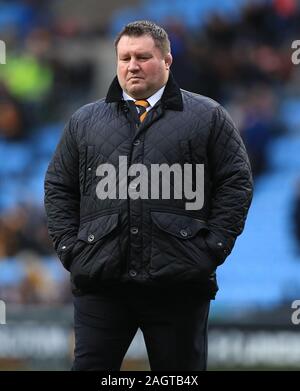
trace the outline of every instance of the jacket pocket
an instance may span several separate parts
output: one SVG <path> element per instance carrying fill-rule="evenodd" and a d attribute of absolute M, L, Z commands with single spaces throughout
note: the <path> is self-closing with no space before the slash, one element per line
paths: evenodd
<path fill-rule="evenodd" d="M 119 212 L 107 215 L 102 215 L 92 220 L 81 224 L 74 249 L 77 249 L 70 269 L 73 282 L 79 288 L 92 288 L 95 283 L 105 280 L 109 280 L 116 277 L 119 273 L 120 266 L 119 261 L 120 254 L 119 221 Z"/>
<path fill-rule="evenodd" d="M 83 194 L 86 195 L 90 195 L 93 179 L 93 175 L 95 175 L 95 169 L 96 171 L 95 162 L 95 146 L 86 146 L 85 160 L 84 171 L 84 179 Z"/>
<path fill-rule="evenodd" d="M 206 222 L 202 220 L 189 216 L 181 214 L 158 211 L 151 211 L 152 224 L 151 237 L 150 274 L 155 277 L 161 279 L 195 281 L 200 280 L 208 276 L 215 271 L 216 265 L 204 239 L 205 234 L 208 232 Z"/>

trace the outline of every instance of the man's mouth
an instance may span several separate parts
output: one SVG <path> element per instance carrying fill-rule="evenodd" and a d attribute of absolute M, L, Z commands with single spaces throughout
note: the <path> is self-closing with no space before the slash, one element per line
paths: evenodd
<path fill-rule="evenodd" d="M 142 78 L 137 76 L 133 76 L 128 79 L 130 80 L 135 80 L 142 79 Z"/>

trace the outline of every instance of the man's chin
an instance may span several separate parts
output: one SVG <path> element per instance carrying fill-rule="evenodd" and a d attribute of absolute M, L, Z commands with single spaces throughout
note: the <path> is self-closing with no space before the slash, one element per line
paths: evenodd
<path fill-rule="evenodd" d="M 139 85 L 134 85 L 136 86 L 131 86 L 128 90 L 128 94 L 134 98 L 136 99 L 140 99 L 145 98 L 147 90 L 144 87 Z"/>

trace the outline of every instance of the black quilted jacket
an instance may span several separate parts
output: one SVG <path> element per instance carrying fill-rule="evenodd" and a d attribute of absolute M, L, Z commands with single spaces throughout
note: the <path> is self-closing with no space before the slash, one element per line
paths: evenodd
<path fill-rule="evenodd" d="M 80 108 L 71 118 L 65 129 L 47 171 L 45 181 L 45 205 L 48 218 L 48 228 L 56 251 L 65 268 L 70 271 L 73 294 L 80 294 L 106 289 L 138 285 L 152 289 L 187 289 L 191 287 L 213 299 L 218 289 L 215 270 L 231 252 L 236 238 L 242 231 L 252 196 L 252 178 L 247 154 L 239 133 L 225 109 L 209 98 L 179 89 L 171 74 L 161 99 L 148 114 L 143 123 L 139 126 L 135 108 L 131 104 L 122 100 L 122 91 L 116 77 L 111 85 L 106 98 Z M 122 199 L 99 199 L 95 190 L 101 178 L 97 169 L 101 164 L 109 163 L 115 166 L 117 185 L 126 179 L 126 175 L 118 172 L 119 156 L 127 156 L 128 166 L 142 162 L 148 169 L 153 164 L 193 164 L 204 164 L 204 203 L 200 210 L 186 210 L 185 204 L 188 200 L 183 197 L 176 200 L 171 190 L 171 199 L 146 199 L 126 197 Z M 127 177 L 129 185 L 133 178 Z"/>

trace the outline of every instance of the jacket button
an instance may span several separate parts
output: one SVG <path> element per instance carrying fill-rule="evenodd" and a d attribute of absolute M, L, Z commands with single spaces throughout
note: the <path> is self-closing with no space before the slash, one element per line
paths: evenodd
<path fill-rule="evenodd" d="M 133 143 L 134 146 L 136 146 L 140 144 L 140 140 L 138 139 L 136 139 Z"/>
<path fill-rule="evenodd" d="M 182 230 L 181 228 L 180 233 L 182 237 L 187 237 L 188 235 L 187 231 L 183 229 Z"/>
<path fill-rule="evenodd" d="M 138 273 L 134 270 L 130 270 L 129 273 L 131 277 L 135 277 L 137 274 Z"/>
<path fill-rule="evenodd" d="M 136 227 L 132 227 L 130 231 L 131 231 L 132 234 L 137 234 L 138 232 L 138 228 Z"/>
<path fill-rule="evenodd" d="M 88 241 L 91 242 L 93 242 L 95 238 L 93 234 L 90 234 L 88 237 Z"/>
<path fill-rule="evenodd" d="M 64 246 L 61 247 L 62 250 L 64 250 L 68 247 L 64 245 Z"/>
<path fill-rule="evenodd" d="M 218 242 L 217 245 L 218 247 L 222 248 L 223 247 L 223 243 L 222 242 Z"/>

